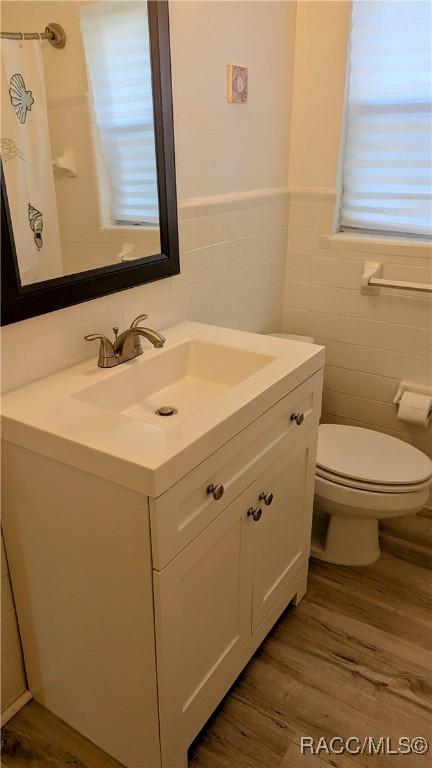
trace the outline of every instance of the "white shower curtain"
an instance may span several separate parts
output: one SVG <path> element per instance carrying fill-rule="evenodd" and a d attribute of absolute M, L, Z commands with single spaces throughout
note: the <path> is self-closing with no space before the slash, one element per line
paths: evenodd
<path fill-rule="evenodd" d="M 1 125 L 1 152 L 21 282 L 25 285 L 62 275 L 61 249 L 47 113 L 41 45 L 39 41 L 20 41 L 3 39 L 1 43 L 2 54 Z"/>

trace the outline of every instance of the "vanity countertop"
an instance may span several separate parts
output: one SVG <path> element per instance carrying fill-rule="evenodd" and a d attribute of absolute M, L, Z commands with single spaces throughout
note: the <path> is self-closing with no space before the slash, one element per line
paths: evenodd
<path fill-rule="evenodd" d="M 162 330 L 167 340 L 162 350 L 154 349 L 145 342 L 143 355 L 111 369 L 97 368 L 97 349 L 91 358 L 6 394 L 3 399 L 2 428 L 3 439 L 156 498 L 197 465 L 324 365 L 324 348 L 320 346 L 193 322 L 186 321 Z M 154 404 L 177 406 L 176 402 L 157 402 L 157 397 L 180 397 L 179 417 L 162 417 L 154 415 Z M 162 377 L 157 387 L 155 383 L 156 376 Z M 199 402 L 203 393 L 208 400 Z"/>

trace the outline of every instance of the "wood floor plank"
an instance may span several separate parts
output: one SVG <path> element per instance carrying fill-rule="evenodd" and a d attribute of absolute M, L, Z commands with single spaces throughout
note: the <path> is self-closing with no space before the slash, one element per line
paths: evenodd
<path fill-rule="evenodd" d="M 2 730 L 2 740 L 4 744 L 2 751 L 2 765 L 8 768 L 46 768 L 73 766 L 77 768 L 122 768 L 121 764 L 35 701 L 31 701 Z"/>
<path fill-rule="evenodd" d="M 402 539 L 393 532 L 384 532 L 380 538 L 383 551 L 405 561 L 411 562 L 412 564 L 421 565 L 427 568 L 432 568 L 432 557 L 429 548 L 417 540 L 412 540 L 408 543 L 406 539 Z"/>
<path fill-rule="evenodd" d="M 420 513 L 413 516 L 385 520 L 380 523 L 380 537 L 381 545 L 384 551 L 404 560 L 429 569 L 432 567 L 432 510 L 424 510 Z"/>
<path fill-rule="evenodd" d="M 6 768 L 50 768 L 57 766 L 64 768 L 71 766 L 75 768 L 91 768 L 83 763 L 72 753 L 65 749 L 42 731 L 35 727 L 31 721 L 27 721 L 22 717 L 17 716 L 2 729 L 2 765 Z"/>
<path fill-rule="evenodd" d="M 191 766 L 204 765 L 214 768 L 232 768 L 234 754 L 236 768 L 279 768 L 280 762 L 295 734 L 287 725 L 257 711 L 246 702 L 229 695 L 209 722 L 197 741 L 189 751 L 189 761 Z"/>
<path fill-rule="evenodd" d="M 367 646 L 352 636 L 339 631 L 335 632 L 332 626 L 300 612 L 289 627 L 283 626 L 273 638 L 275 642 L 271 647 L 273 653 L 286 658 L 292 674 L 303 680 L 322 679 L 330 696 L 334 688 L 334 697 L 340 700 L 349 699 L 353 691 L 356 695 L 358 706 L 363 703 L 366 708 L 373 693 L 374 700 L 380 699 L 384 689 L 387 708 L 391 706 L 402 707 L 405 721 L 411 712 L 414 720 L 418 718 L 420 711 L 424 712 L 425 718 L 429 718 L 432 709 L 430 682 L 428 678 L 428 670 L 402 667 L 399 657 L 390 651 L 385 655 L 381 653 L 378 645 Z M 290 653 L 285 653 L 288 646 Z M 290 638 L 287 643 L 287 632 Z M 274 644 L 280 639 L 278 646 Z"/>
<path fill-rule="evenodd" d="M 396 643 L 393 634 L 384 630 L 379 629 L 357 619 L 341 614 L 331 605 L 323 606 L 304 600 L 300 607 L 302 615 L 316 621 L 333 632 L 346 636 L 348 641 L 365 648 L 366 653 L 369 649 L 377 658 L 377 662 L 384 667 L 395 664 L 402 670 L 406 668 L 414 675 L 426 675 L 429 680 L 431 669 L 431 654 L 426 650 L 408 641 L 398 638 Z"/>
<path fill-rule="evenodd" d="M 290 702 L 283 715 L 284 723 L 302 734 L 311 736 L 317 739 L 321 736 L 328 738 L 339 736 L 345 738 L 354 735 L 360 737 L 385 735 L 397 738 L 403 733 L 412 737 L 423 735 L 427 737 L 428 717 L 416 717 L 413 711 L 407 713 L 408 707 L 396 699 L 390 700 L 388 696 L 381 697 L 379 686 L 371 684 L 363 687 L 350 683 L 343 675 L 338 675 L 331 686 L 325 668 L 322 672 L 315 665 L 310 675 L 302 675 L 302 684 L 298 693 Z M 284 677 L 294 674 L 295 666 L 282 673 L 280 666 L 272 676 L 267 672 L 272 660 L 266 656 L 262 663 L 267 667 L 265 673 L 257 666 L 249 671 L 245 685 L 235 691 L 232 695 L 249 701 L 252 706 L 272 717 L 275 704 L 281 717 L 281 696 L 269 696 L 270 684 L 273 691 L 283 690 Z"/>
<path fill-rule="evenodd" d="M 69 726 L 63 721 L 44 707 L 32 700 L 16 717 L 24 728 L 28 726 L 33 726 L 43 733 L 47 735 L 61 748 L 68 752 L 73 753 L 75 759 L 81 760 L 83 764 L 92 768 L 119 768 L 120 763 Z"/>
<path fill-rule="evenodd" d="M 356 757 L 354 767 L 352 756 L 344 755 L 328 755 L 324 753 L 317 755 L 308 751 L 301 753 L 301 738 L 305 734 L 296 734 L 281 763 L 279 768 L 366 768 L 367 764 L 361 757 Z"/>
<path fill-rule="evenodd" d="M 411 583 L 408 572 L 405 587 L 402 578 L 396 582 L 387 581 L 388 589 L 387 596 L 384 586 L 384 576 L 372 578 L 366 574 L 360 574 L 358 580 L 353 575 L 344 573 L 339 566 L 334 566 L 332 570 L 328 568 L 323 572 L 322 566 L 314 566 L 313 572 L 314 576 L 309 580 L 307 600 L 322 606 L 333 604 L 341 614 L 367 622 L 372 626 L 392 633 L 395 637 L 411 642 L 429 650 L 431 646 L 430 623 L 430 612 L 425 595 L 419 596 Z M 399 560 L 393 558 L 395 570 Z M 403 566 L 411 566 L 404 561 Z"/>
<path fill-rule="evenodd" d="M 346 566 L 332 566 L 326 563 L 314 563 L 314 567 L 311 573 L 311 583 L 317 580 L 327 580 L 329 584 L 338 585 L 348 590 L 354 599 L 356 594 L 366 595 L 372 604 L 383 605 L 387 608 L 409 610 L 418 618 L 423 615 L 427 618 L 431 597 L 430 570 L 408 562 L 404 560 L 402 572 L 400 568 L 395 567 L 395 558 L 387 553 L 383 553 L 379 560 L 372 566 L 351 568 Z"/>
<path fill-rule="evenodd" d="M 367 737 L 378 739 L 383 735 L 396 741 L 402 732 L 384 717 L 378 722 L 374 712 L 370 716 L 360 713 L 356 707 L 334 701 L 324 692 L 318 688 L 305 685 L 292 703 L 294 707 L 287 716 L 290 725 L 297 723 L 297 731 L 300 735 L 313 737 L 317 741 L 324 736 L 328 742 L 336 736 L 346 739 L 353 737 L 363 740 Z M 399 755 L 364 755 L 362 759 L 362 765 L 372 768 L 398 768 L 402 764 Z M 299 753 L 297 763 L 293 762 L 293 767 L 298 768 L 302 766 L 302 757 Z M 421 762 L 411 761 L 416 765 L 421 766 Z M 331 760 L 337 757 L 331 755 Z M 413 736 L 419 734 L 417 730 Z"/>

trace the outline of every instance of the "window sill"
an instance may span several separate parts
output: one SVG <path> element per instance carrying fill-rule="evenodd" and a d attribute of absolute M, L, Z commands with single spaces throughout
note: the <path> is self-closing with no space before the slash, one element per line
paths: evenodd
<path fill-rule="evenodd" d="M 430 242 L 413 239 L 355 234 L 344 232 L 338 232 L 333 234 L 320 235 L 319 240 L 320 247 L 324 249 L 335 250 L 347 250 L 369 254 L 377 255 L 381 254 L 405 256 L 415 256 L 419 257 L 432 258 L 432 245 Z"/>

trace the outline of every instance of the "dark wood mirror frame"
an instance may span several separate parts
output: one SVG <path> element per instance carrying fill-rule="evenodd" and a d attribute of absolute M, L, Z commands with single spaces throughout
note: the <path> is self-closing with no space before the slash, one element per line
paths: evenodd
<path fill-rule="evenodd" d="M 3 171 L 1 175 L 1 233 L 2 237 L 1 254 L 1 324 L 5 325 L 135 286 L 180 273 L 179 258 L 172 99 L 168 0 L 148 0 L 148 9 L 152 72 L 156 152 L 159 204 L 161 253 L 134 261 L 126 265 L 112 265 L 67 276 L 60 277 L 26 286 L 21 285 Z"/>

